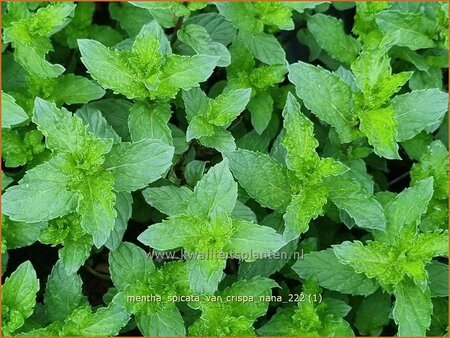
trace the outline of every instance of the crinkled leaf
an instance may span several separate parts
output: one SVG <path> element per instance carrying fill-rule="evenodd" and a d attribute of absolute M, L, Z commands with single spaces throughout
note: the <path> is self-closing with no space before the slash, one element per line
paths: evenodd
<path fill-rule="evenodd" d="M 410 279 L 405 279 L 395 287 L 394 294 L 396 299 L 393 311 L 393 316 L 394 320 L 398 326 L 398 336 L 424 336 L 430 324 L 432 309 L 432 305 L 429 288 L 425 292 Z"/>
<path fill-rule="evenodd" d="M 168 122 L 171 116 L 170 106 L 166 105 L 159 105 L 153 104 L 151 105 L 143 103 L 135 103 L 131 109 L 128 119 L 128 123 L 131 137 L 134 142 L 144 139 L 155 139 L 171 145 L 173 144 L 172 135 L 171 131 L 168 125 Z"/>
<path fill-rule="evenodd" d="M 178 39 L 186 44 L 192 48 L 196 53 L 201 54 L 216 56 L 220 57 L 217 63 L 217 67 L 224 67 L 228 66 L 231 62 L 231 57 L 229 52 L 226 47 L 221 43 L 213 41 L 208 32 L 205 28 L 199 25 L 193 24 L 188 24 L 181 30 L 177 32 Z"/>
<path fill-rule="evenodd" d="M 81 225 L 85 231 L 93 236 L 94 244 L 98 248 L 105 244 L 114 228 L 115 220 L 117 214 L 114 208 L 116 197 L 112 190 L 113 186 L 113 175 L 107 171 L 99 173 L 94 176 L 88 177 L 82 182 L 78 188 L 79 199 L 77 211 L 82 217 Z"/>
<path fill-rule="evenodd" d="M 353 268 L 340 262 L 331 249 L 304 254 L 304 258 L 295 262 L 292 268 L 300 277 L 306 279 L 310 277 L 315 277 L 320 285 L 325 288 L 346 294 L 361 295 L 367 296 L 373 293 L 378 289 L 378 285 L 374 279 L 370 279 L 361 273 L 356 273 Z"/>
<path fill-rule="evenodd" d="M 123 290 L 127 285 L 136 283 L 138 281 L 144 281 L 148 275 L 155 271 L 155 267 L 153 263 L 146 254 L 144 250 L 133 244 L 128 242 L 122 242 L 118 249 L 110 253 L 109 259 L 111 278 L 115 286 L 119 290 Z"/>
<path fill-rule="evenodd" d="M 230 215 L 236 203 L 237 195 L 237 186 L 229 169 L 227 161 L 223 161 L 210 169 L 195 186 L 194 191 L 189 200 L 187 209 L 187 213 L 193 215 L 203 217 L 210 217 L 214 218 L 220 215 Z"/>
<path fill-rule="evenodd" d="M 230 243 L 228 245 L 228 250 L 232 252 L 243 256 L 243 260 L 250 261 L 254 260 L 251 256 L 251 254 L 269 254 L 277 252 L 285 243 L 281 235 L 277 234 L 273 228 L 256 224 L 255 223 L 242 220 L 233 220 L 234 232 L 230 239 Z M 245 255 L 247 255 L 251 258 L 246 259 Z"/>
<path fill-rule="evenodd" d="M 47 282 L 44 298 L 45 310 L 46 315 L 50 321 L 62 321 L 67 317 L 78 307 L 87 303 L 87 299 L 82 293 L 82 281 L 80 276 L 76 274 L 68 274 L 61 263 L 62 262 L 57 262 L 54 266 Z"/>
<path fill-rule="evenodd" d="M 390 107 L 386 107 L 375 110 L 360 112 L 360 129 L 367 137 L 369 142 L 374 148 L 375 153 L 383 157 L 390 159 L 400 159 L 398 152 L 398 144 L 396 143 L 397 133 L 397 122 L 394 116 L 394 110 Z"/>
<path fill-rule="evenodd" d="M 114 145 L 110 153 L 106 156 L 104 166 L 114 176 L 114 189 L 117 191 L 134 191 L 144 187 L 162 177 L 162 176 L 172 164 L 172 159 L 174 152 L 173 146 L 168 145 L 157 140 L 148 139 L 144 139 L 133 143 L 123 142 Z"/>
<path fill-rule="evenodd" d="M 289 65 L 289 73 L 288 78 L 296 87 L 296 93 L 303 101 L 306 107 L 322 120 L 334 127 L 339 134 L 339 139 L 345 144 L 355 138 L 355 131 L 353 128 L 354 123 L 351 111 L 351 92 L 350 87 L 337 76 L 322 68 L 301 62 Z M 315 85 L 320 82 L 320 86 Z"/>
<path fill-rule="evenodd" d="M 320 14 L 316 14 L 308 19 L 307 27 L 321 47 L 332 57 L 337 60 L 346 64 L 351 64 L 356 58 L 358 54 L 360 46 L 357 40 L 351 36 L 345 33 L 342 21 L 339 20 L 331 16 Z"/>
<path fill-rule="evenodd" d="M 291 201 L 291 192 L 290 185 L 286 168 L 270 156 L 266 154 L 239 149 L 235 151 L 226 153 L 225 155 L 229 161 L 229 166 L 239 183 L 247 192 L 251 197 L 255 199 L 263 206 L 280 211 L 284 211 Z"/>
<path fill-rule="evenodd" d="M 160 187 L 150 187 L 145 189 L 142 193 L 147 203 L 148 203 L 157 209 L 161 212 L 169 216 L 174 216 L 185 213 L 187 209 L 187 203 L 193 192 L 187 187 L 166 186 Z"/>
<path fill-rule="evenodd" d="M 413 137 L 425 129 L 433 126 L 442 121 L 446 112 L 448 111 L 448 95 L 438 89 L 427 89 L 423 90 L 416 90 L 406 94 L 398 95 L 392 99 L 392 105 L 398 126 L 398 130 L 397 141 L 404 141 Z"/>
<path fill-rule="evenodd" d="M 28 318 L 33 312 L 36 302 L 36 295 L 39 289 L 39 282 L 36 276 L 36 273 L 30 261 L 26 261 L 19 266 L 4 283 L 2 287 L 2 317 L 3 321 L 2 326 L 5 334 L 10 335 L 24 324 L 24 320 Z"/>
<path fill-rule="evenodd" d="M 13 220 L 33 223 L 50 220 L 67 214 L 74 210 L 77 202 L 76 195 L 67 189 L 67 185 L 69 181 L 69 177 L 62 173 L 59 169 L 56 161 L 50 161 L 29 170 L 18 185 L 9 188 L 3 196 L 2 201 L 2 212 Z"/>
<path fill-rule="evenodd" d="M 339 176 L 327 177 L 325 180 L 329 195 L 330 200 L 339 208 L 346 211 L 355 221 L 358 226 L 367 229 L 374 229 L 384 231 L 386 227 L 386 220 L 382 206 L 375 200 L 374 196 L 367 191 L 353 176 L 348 173 Z"/>

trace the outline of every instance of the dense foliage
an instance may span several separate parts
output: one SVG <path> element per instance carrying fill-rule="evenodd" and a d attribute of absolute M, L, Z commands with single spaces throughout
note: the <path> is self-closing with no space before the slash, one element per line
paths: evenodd
<path fill-rule="evenodd" d="M 2 51 L 2 335 L 64 336 L 83 335 L 215 336 L 220 335 L 305 336 L 396 335 L 405 336 L 442 335 L 448 333 L 448 131 L 447 126 L 448 4 L 439 2 L 346 2 L 251 2 L 183 3 L 179 2 L 82 3 L 3 2 Z"/>

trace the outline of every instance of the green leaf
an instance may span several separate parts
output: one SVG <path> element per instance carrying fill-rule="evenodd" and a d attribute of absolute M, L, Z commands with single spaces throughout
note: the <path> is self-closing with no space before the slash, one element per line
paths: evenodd
<path fill-rule="evenodd" d="M 79 306 L 87 304 L 87 298 L 82 293 L 82 281 L 80 276 L 76 274 L 68 274 L 61 263 L 62 262 L 57 262 L 54 266 L 47 282 L 44 298 L 44 307 L 46 315 L 50 322 L 58 321 L 62 321 L 72 313 Z"/>
<path fill-rule="evenodd" d="M 203 175 L 205 170 L 206 164 L 206 162 L 202 161 L 194 160 L 186 164 L 184 175 L 187 183 L 189 186 L 194 187 L 201 178 Z"/>
<path fill-rule="evenodd" d="M 250 196 L 259 202 L 262 206 L 283 212 L 289 204 L 291 200 L 291 194 L 290 185 L 286 168 L 267 154 L 238 149 L 232 152 L 227 152 L 225 155 L 229 161 L 229 166 L 239 183 L 247 192 Z"/>
<path fill-rule="evenodd" d="M 299 173 L 306 171 L 309 165 L 316 166 L 320 159 L 315 149 L 320 145 L 314 136 L 314 126 L 312 122 L 302 114 L 300 105 L 292 94 L 289 92 L 283 112 L 285 133 L 282 142 L 283 146 L 287 149 L 286 162 L 288 168 Z"/>
<path fill-rule="evenodd" d="M 354 118 L 351 113 L 351 91 L 349 86 L 336 75 L 322 68 L 301 62 L 289 65 L 289 72 L 288 79 L 295 85 L 297 94 L 303 101 L 305 106 L 309 109 L 322 120 L 328 123 L 335 128 L 339 135 L 339 138 L 342 143 L 346 143 L 355 138 L 356 132 L 353 127 L 354 123 Z M 314 86 L 314 83 L 320 83 L 320 86 Z"/>
<path fill-rule="evenodd" d="M 24 68 L 28 73 L 37 75 L 43 78 L 52 77 L 57 77 L 65 71 L 64 67 L 56 64 L 52 64 L 45 60 L 45 56 L 52 48 L 49 38 L 55 33 L 62 29 L 69 21 L 69 17 L 73 15 L 76 4 L 70 3 L 62 3 L 58 4 L 51 4 L 45 7 L 40 7 L 34 15 L 18 18 L 18 20 L 4 31 L 4 43 L 12 42 L 15 50 L 14 54 L 15 58 Z"/>
<path fill-rule="evenodd" d="M 214 136 L 215 132 L 220 129 L 219 128 L 209 123 L 206 117 L 200 115 L 194 117 L 190 122 L 188 128 L 186 132 L 186 139 L 189 143 L 192 139 L 211 136 Z"/>
<path fill-rule="evenodd" d="M 87 103 L 93 100 L 96 100 L 101 98 L 105 95 L 105 91 L 98 85 L 94 82 L 84 77 L 76 76 L 72 74 L 59 76 L 57 79 L 55 91 L 53 93 L 53 100 L 58 103 L 59 102 L 63 102 L 67 104 L 76 104 Z"/>
<path fill-rule="evenodd" d="M 38 128 L 46 137 L 46 144 L 49 149 L 56 151 L 74 153 L 82 150 L 85 146 L 85 142 L 87 138 L 86 127 L 78 116 L 73 116 L 66 108 L 58 109 L 55 104 L 41 99 L 37 97 L 35 100 L 35 105 L 32 120 L 38 127 Z M 105 148 L 103 154 L 109 151 L 107 143 L 105 141 Z"/>
<path fill-rule="evenodd" d="M 109 13 L 111 16 L 111 18 L 118 22 L 120 26 L 127 32 L 130 37 L 135 37 L 139 32 L 144 25 L 153 20 L 153 18 L 150 13 L 146 10 L 141 8 L 136 7 L 128 3 L 109 3 Z"/>
<path fill-rule="evenodd" d="M 393 311 L 393 316 L 394 320 L 398 326 L 398 336 L 422 336 L 426 335 L 426 331 L 430 325 L 431 319 L 432 305 L 429 288 L 425 292 L 409 278 L 404 280 L 394 288 L 394 294 L 396 299 Z"/>
<path fill-rule="evenodd" d="M 256 94 L 249 102 L 247 107 L 251 114 L 251 122 L 254 127 L 256 132 L 261 135 L 267 127 L 272 117 L 273 107 L 273 100 L 271 96 L 268 91 L 264 91 L 260 92 L 256 92 Z"/>
<path fill-rule="evenodd" d="M 137 142 L 131 143 L 126 142 L 115 144 L 110 153 L 106 155 L 104 166 L 114 176 L 114 189 L 117 191 L 134 191 L 144 187 L 162 177 L 163 175 L 171 165 L 174 152 L 174 148 L 158 140 L 146 139 Z"/>
<path fill-rule="evenodd" d="M 357 311 L 355 321 L 355 325 L 361 335 L 377 336 L 381 334 L 383 329 L 390 321 L 389 314 L 390 314 L 392 305 L 391 300 L 391 296 L 385 292 L 378 290 L 377 292 L 363 299 Z"/>
<path fill-rule="evenodd" d="M 356 58 L 359 52 L 360 47 L 357 40 L 344 32 L 343 22 L 329 15 L 315 14 L 308 19 L 307 25 L 308 29 L 312 34 L 319 45 L 333 58 L 345 64 L 351 64 Z"/>
<path fill-rule="evenodd" d="M 173 146 L 172 134 L 168 124 L 170 118 L 172 113 L 169 105 L 146 104 L 142 102 L 138 102 L 133 105 L 130 111 L 130 114 L 128 118 L 128 124 L 132 140 L 135 142 L 145 139 L 155 139 Z"/>
<path fill-rule="evenodd" d="M 128 128 L 127 121 L 130 111 L 132 105 L 129 101 L 122 99 L 103 99 L 98 101 L 92 102 L 87 105 L 90 108 L 94 108 L 100 110 L 102 114 L 106 120 L 113 128 L 121 138 L 125 141 L 130 141 L 130 136 Z"/>
<path fill-rule="evenodd" d="M 110 89 L 117 93 L 123 93 L 127 98 L 132 99 L 136 97 L 145 97 L 148 92 L 144 84 L 139 82 L 129 68 L 128 64 L 124 60 L 119 52 L 110 50 L 97 41 L 84 39 L 79 39 L 78 44 L 82 56 L 81 60 L 93 78 L 99 82 L 105 88 Z"/>
<path fill-rule="evenodd" d="M 178 93 L 179 89 L 187 90 L 199 86 L 199 83 L 204 82 L 210 77 L 220 57 L 198 54 L 191 57 L 174 55 L 167 57 L 166 62 L 162 67 L 162 74 L 158 88 L 154 94 L 151 95 L 154 97 L 160 95 L 166 97 L 173 97 Z"/>
<path fill-rule="evenodd" d="M 448 95 L 438 89 L 426 89 L 424 90 L 416 90 L 409 93 L 395 96 L 391 101 L 398 127 L 398 132 L 397 141 L 401 142 L 412 138 L 423 130 L 432 127 L 441 122 L 445 114 L 448 110 Z"/>
<path fill-rule="evenodd" d="M 320 251 L 305 254 L 303 259 L 296 261 L 291 267 L 301 278 L 306 279 L 312 277 L 316 278 L 320 286 L 331 290 L 338 291 L 345 294 L 362 295 L 367 296 L 373 293 L 378 289 L 378 285 L 374 279 L 367 278 L 364 274 L 356 273 L 352 267 L 340 263 L 331 249 Z"/>
<path fill-rule="evenodd" d="M 363 245 L 360 241 L 349 242 L 345 241 L 338 245 L 333 245 L 333 251 L 341 263 L 347 264 L 354 268 L 357 273 L 363 273 L 370 278 L 376 278 L 379 283 L 386 288 L 389 285 L 395 285 L 403 281 L 405 273 L 414 274 L 417 279 L 424 278 L 424 272 L 423 265 L 419 260 L 409 261 L 401 257 L 396 257 L 395 253 L 393 248 L 381 243 L 377 242 L 368 241 L 367 245 Z"/>
<path fill-rule="evenodd" d="M 429 146 L 425 153 L 421 157 L 419 163 L 414 164 L 410 173 L 413 184 L 419 183 L 424 179 L 431 176 L 433 177 L 433 187 L 434 193 L 433 197 L 439 199 L 447 199 L 448 195 L 448 151 L 445 145 L 440 141 L 434 141 Z"/>
<path fill-rule="evenodd" d="M 7 244 L 7 249 L 14 249 L 23 247 L 28 246 L 34 243 L 38 237 L 41 229 L 45 224 L 44 222 L 40 223 L 29 223 L 12 221 L 5 216 L 2 216 L 2 235 Z M 6 250 L 5 246 L 2 250 Z"/>
<path fill-rule="evenodd" d="M 217 290 L 219 282 L 221 281 L 226 263 L 226 260 L 216 259 L 191 259 L 186 262 L 187 267 L 189 271 L 189 278 L 190 286 L 191 290 L 195 293 L 212 294 Z"/>
<path fill-rule="evenodd" d="M 412 72 L 403 72 L 392 74 L 391 61 L 385 50 L 382 48 L 376 50 L 372 49 L 364 51 L 361 53 L 356 61 L 352 63 L 351 68 L 354 75 L 357 86 L 362 91 L 362 98 L 358 97 L 359 93 L 355 94 L 354 98 L 356 105 L 355 110 L 359 111 L 374 110 L 382 108 L 389 100 L 391 96 L 399 91 L 411 77 Z"/>
<path fill-rule="evenodd" d="M 1 96 L 2 94 L 2 128 L 11 128 L 26 123 L 29 119 L 27 113 L 17 104 L 15 100 L 11 95 L 7 94 L 2 91 Z"/>
<path fill-rule="evenodd" d="M 206 115 L 208 119 L 208 122 L 217 126 L 227 126 L 243 111 L 250 100 L 250 98 L 252 91 L 251 89 L 237 89 L 222 94 L 210 101 Z"/>
<path fill-rule="evenodd" d="M 109 125 L 105 117 L 104 117 L 99 109 L 86 105 L 76 111 L 76 115 L 80 117 L 85 125 L 87 126 L 87 130 L 95 135 L 96 137 L 101 138 L 112 139 L 116 142 L 120 141 L 121 139 L 114 129 Z"/>
<path fill-rule="evenodd" d="M 139 235 L 137 239 L 142 243 L 160 251 L 170 250 L 183 247 L 184 244 L 190 242 L 194 235 L 193 231 L 196 225 L 198 226 L 198 219 L 183 215 L 167 220 L 165 220 L 161 223 L 152 224 L 149 228 Z M 177 232 L 177 236 L 170 235 Z"/>
<path fill-rule="evenodd" d="M 225 17 L 225 19 L 231 22 L 235 28 L 243 31 L 247 31 L 254 32 L 258 33 L 263 31 L 264 24 L 256 17 L 257 13 L 252 3 L 225 3 L 217 2 L 215 4 L 220 14 Z"/>
<path fill-rule="evenodd" d="M 234 208 L 232 212 L 231 216 L 233 219 L 249 221 L 252 222 L 257 223 L 257 219 L 255 214 L 252 210 L 252 209 L 247 206 L 243 203 L 238 200 L 237 200 Z"/>
<path fill-rule="evenodd" d="M 229 168 L 226 159 L 210 169 L 195 186 L 194 191 L 189 200 L 187 209 L 187 213 L 195 216 L 216 218 L 221 215 L 230 215 L 236 203 L 237 195 L 237 185 L 234 180 Z"/>
<path fill-rule="evenodd" d="M 244 296 L 254 297 L 254 302 L 245 303 L 233 302 L 232 305 L 231 312 L 235 317 L 244 316 L 254 321 L 259 317 L 263 316 L 266 312 L 268 307 L 268 302 L 260 300 L 264 298 L 272 295 L 272 289 L 280 286 L 272 279 L 260 277 L 255 277 L 248 280 L 242 280 L 234 283 L 229 287 L 228 287 L 219 294 L 223 297 Z"/>
<path fill-rule="evenodd" d="M 215 148 L 217 151 L 222 152 L 232 151 L 236 149 L 235 141 L 233 135 L 229 131 L 219 127 L 215 127 L 214 135 L 208 136 L 202 136 L 199 140 L 202 145 L 209 148 Z"/>
<path fill-rule="evenodd" d="M 157 312 L 144 315 L 140 314 L 136 315 L 136 321 L 139 328 L 143 335 L 148 336 L 186 336 L 186 331 L 183 319 L 180 313 L 176 307 L 171 309 L 166 309 L 158 310 Z"/>
<path fill-rule="evenodd" d="M 448 297 L 448 273 L 449 269 L 447 264 L 441 263 L 437 261 L 431 261 L 431 263 L 427 265 L 427 270 L 430 290 L 431 292 L 431 297 Z"/>
<path fill-rule="evenodd" d="M 67 274 L 72 274 L 76 273 L 89 257 L 91 253 L 92 244 L 93 244 L 92 238 L 90 235 L 86 235 L 79 239 L 75 240 L 65 241 L 64 246 L 60 249 L 58 253 L 62 264 Z"/>
<path fill-rule="evenodd" d="M 183 42 L 192 48 L 196 53 L 200 54 L 216 56 L 220 57 L 217 63 L 217 67 L 227 67 L 231 62 L 231 57 L 229 52 L 226 47 L 221 43 L 213 41 L 208 32 L 205 28 L 199 25 L 193 24 L 188 24 L 182 29 L 177 32 L 177 36 L 179 40 Z"/>
<path fill-rule="evenodd" d="M 250 32 L 259 33 L 263 31 L 265 25 L 275 26 L 281 29 L 288 30 L 292 30 L 294 26 L 291 16 L 291 11 L 280 3 L 273 3 L 269 4 L 261 3 L 221 3 L 219 2 L 215 4 L 218 9 L 219 13 L 225 17 L 229 21 L 237 28 L 242 31 L 246 31 Z"/>
<path fill-rule="evenodd" d="M 26 261 L 19 266 L 4 283 L 2 287 L 2 316 L 3 322 L 2 326 L 5 334 L 10 335 L 24 324 L 24 322 L 33 312 L 36 302 L 36 295 L 39 289 L 39 282 L 36 277 L 36 273 L 30 261 Z"/>
<path fill-rule="evenodd" d="M 432 258 L 437 256 L 448 257 L 448 230 L 443 232 L 428 232 L 419 234 L 409 249 L 409 253 L 414 259 L 422 261 L 430 261 Z"/>
<path fill-rule="evenodd" d="M 389 38 L 393 40 L 397 45 L 407 47 L 413 50 L 435 47 L 435 43 L 432 38 L 434 37 L 437 31 L 437 27 L 436 22 L 428 18 L 421 13 L 405 13 L 394 10 L 381 11 L 376 16 L 376 22 L 381 32 Z"/>
<path fill-rule="evenodd" d="M 393 243 L 397 237 L 401 235 L 402 230 L 411 228 L 415 231 L 420 222 L 422 215 L 426 212 L 429 202 L 433 195 L 433 178 L 428 178 L 416 183 L 416 184 L 411 187 L 404 190 L 396 196 L 394 200 L 387 204 L 385 208 L 385 213 L 387 222 L 386 233 L 379 236 L 389 243 Z"/>
<path fill-rule="evenodd" d="M 43 136 L 41 132 L 37 130 L 32 130 L 28 132 L 8 129 L 4 129 L 2 132 L 2 157 L 5 162 L 5 166 L 13 168 L 21 166 L 31 162 L 45 150 L 45 146 L 42 142 Z"/>
<path fill-rule="evenodd" d="M 138 281 L 144 281 L 148 275 L 155 271 L 156 269 L 153 263 L 146 254 L 144 250 L 133 244 L 128 242 L 122 242 L 118 249 L 109 253 L 109 259 L 111 278 L 115 287 L 119 290 L 123 290 L 127 285 L 136 283 Z"/>
<path fill-rule="evenodd" d="M 182 214 L 186 212 L 189 199 L 192 195 L 192 191 L 188 188 L 183 186 L 182 187 L 170 186 L 164 186 L 160 187 L 150 187 L 145 189 L 142 193 L 146 202 L 157 209 L 161 212 L 169 216 L 174 216 Z"/>
<path fill-rule="evenodd" d="M 281 235 L 277 234 L 273 228 L 256 224 L 255 223 L 242 220 L 233 220 L 234 232 L 230 239 L 230 243 L 228 245 L 228 250 L 236 254 L 241 255 L 245 261 L 251 261 L 255 260 L 252 255 L 268 254 L 267 255 L 277 252 L 280 248 L 286 244 Z M 247 255 L 250 258 L 246 258 Z"/>
<path fill-rule="evenodd" d="M 94 176 L 88 177 L 82 182 L 78 188 L 78 192 L 80 197 L 77 208 L 77 212 L 82 216 L 81 225 L 86 232 L 92 235 L 95 246 L 99 248 L 106 243 L 114 227 L 115 219 L 117 214 L 114 208 L 116 197 L 112 189 L 114 180 L 112 174 L 107 171 L 103 171 Z"/>
<path fill-rule="evenodd" d="M 184 105 L 186 111 L 186 115 L 188 120 L 192 120 L 195 116 L 200 115 L 204 115 L 208 109 L 208 106 L 210 101 L 206 94 L 199 88 L 193 88 L 188 91 L 182 91 L 182 97 Z"/>
<path fill-rule="evenodd" d="M 59 169 L 56 161 L 50 161 L 29 170 L 18 185 L 9 188 L 3 196 L 2 201 L 2 212 L 12 220 L 32 223 L 50 220 L 67 214 L 74 210 L 77 202 L 76 195 L 67 189 L 67 185 L 69 181 L 69 177 L 62 173 Z"/>
<path fill-rule="evenodd" d="M 238 38 L 242 40 L 244 44 L 254 58 L 264 63 L 269 65 L 282 64 L 286 64 L 286 55 L 284 50 L 280 43 L 274 35 L 263 33 L 265 32 L 257 33 L 250 33 L 243 31 L 239 33 Z"/>
<path fill-rule="evenodd" d="M 75 310 L 66 320 L 62 331 L 59 335 L 66 336 L 80 335 L 87 336 L 112 336 L 117 335 L 122 327 L 124 327 L 131 317 L 122 307 L 112 304 L 108 307 L 100 307 L 94 314 L 89 307 L 81 307 Z"/>
<path fill-rule="evenodd" d="M 236 33 L 236 29 L 222 16 L 217 13 L 202 13 L 194 16 L 191 16 L 186 20 L 186 24 L 192 24 L 199 25 L 205 28 L 212 39 L 212 40 L 220 43 L 226 46 L 230 44 L 234 40 Z"/>
<path fill-rule="evenodd" d="M 153 52 L 154 48 L 150 42 L 154 42 L 152 40 L 153 36 L 156 36 L 157 40 L 158 47 L 161 54 L 172 54 L 172 51 L 170 43 L 162 27 L 154 20 L 149 23 L 144 25 L 143 25 L 139 33 L 136 37 L 135 42 L 133 46 L 133 50 L 139 53 L 143 52 L 143 57 L 147 52 L 151 57 Z"/>
<path fill-rule="evenodd" d="M 116 193 L 116 202 L 113 208 L 116 210 L 117 216 L 115 220 L 115 225 L 113 230 L 110 236 L 105 244 L 106 247 L 112 251 L 116 250 L 121 243 L 124 235 L 127 229 L 128 223 L 132 215 L 132 206 L 133 202 L 131 193 L 120 192 L 122 193 Z"/>
<path fill-rule="evenodd" d="M 239 268 L 238 279 L 250 279 L 254 277 L 268 277 L 282 269 L 290 259 L 296 249 L 297 245 L 297 241 L 291 241 L 283 247 L 278 251 L 280 259 L 264 258 L 257 260 L 253 262 L 249 262 L 241 261 L 239 264 Z"/>
<path fill-rule="evenodd" d="M 346 173 L 342 175 L 324 178 L 328 189 L 330 200 L 339 208 L 346 211 L 355 221 L 357 225 L 365 229 L 385 231 L 386 225 L 386 220 L 382 206 L 375 200 L 374 196 L 367 191 L 355 178 L 353 174 Z"/>
<path fill-rule="evenodd" d="M 375 153 L 380 156 L 389 159 L 401 159 L 398 153 L 398 144 L 396 143 L 397 135 L 397 124 L 392 107 L 388 106 L 389 107 L 368 111 L 364 111 L 359 114 L 360 122 L 360 129 L 367 137 L 369 142 L 374 148 Z"/>
<path fill-rule="evenodd" d="M 288 241 L 298 237 L 303 233 L 307 231 L 311 220 L 316 219 L 318 216 L 323 214 L 323 207 L 327 201 L 328 192 L 326 188 L 322 186 L 315 186 L 311 187 L 306 187 L 299 193 L 293 196 L 291 202 L 287 208 L 283 218 L 285 221 L 286 227 L 283 236 L 286 241 Z"/>
<path fill-rule="evenodd" d="M 441 335 L 445 335 L 447 331 L 448 305 L 448 300 L 444 298 L 434 298 L 432 300 L 433 306 L 433 310 L 431 324 L 429 330 L 427 331 L 427 335 L 432 336 L 436 335 L 437 336 Z"/>

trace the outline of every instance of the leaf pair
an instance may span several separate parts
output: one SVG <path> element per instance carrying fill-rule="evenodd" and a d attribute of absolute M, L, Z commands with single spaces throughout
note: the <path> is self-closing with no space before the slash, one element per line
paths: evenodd
<path fill-rule="evenodd" d="M 186 134 L 187 141 L 194 139 L 198 139 L 201 144 L 205 146 L 214 148 L 222 152 L 236 149 L 234 138 L 230 132 L 225 130 L 245 108 L 250 100 L 251 93 L 251 89 L 239 89 L 226 92 L 213 99 L 208 98 L 204 92 L 197 88 L 194 88 L 187 92 L 183 91 L 183 99 L 187 117 L 189 124 Z"/>

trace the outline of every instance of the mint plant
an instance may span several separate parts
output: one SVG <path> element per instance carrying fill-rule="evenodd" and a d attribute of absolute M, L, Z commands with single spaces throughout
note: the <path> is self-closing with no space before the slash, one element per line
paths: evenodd
<path fill-rule="evenodd" d="M 212 2 L 140 1 L 134 2 L 8 2 L 2 3 L 2 301 L 2 335 L 11 336 L 448 336 L 448 3 L 442 2 Z"/>
<path fill-rule="evenodd" d="M 171 250 L 179 248 L 185 248 L 187 254 L 193 254 L 186 262 L 189 273 L 190 288 L 195 292 L 204 293 L 213 293 L 217 288 L 223 274 L 228 253 L 245 258 L 246 254 L 251 256 L 245 260 L 254 260 L 252 256 L 261 253 L 278 251 L 284 244 L 283 239 L 274 229 L 241 219 L 234 219 L 231 215 L 236 203 L 237 193 L 237 185 L 234 181 L 226 161 L 223 161 L 210 169 L 196 185 L 193 192 L 185 189 L 183 193 L 188 195 L 188 201 L 176 199 L 166 201 L 170 204 L 183 203 L 167 220 L 150 227 L 138 237 L 139 241 L 158 250 Z M 175 232 L 180 235 L 175 238 L 168 235 Z"/>

